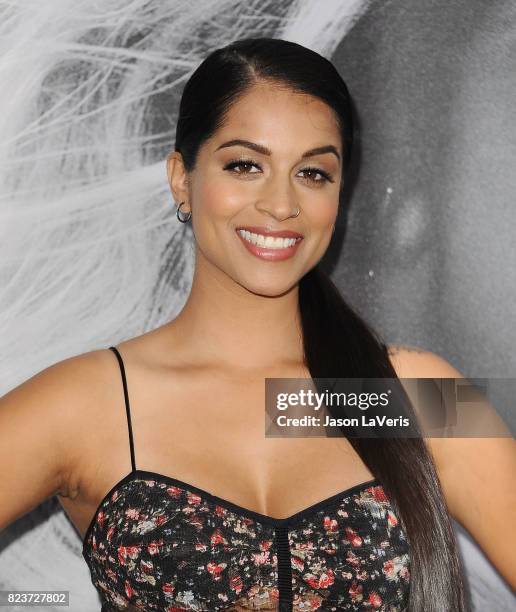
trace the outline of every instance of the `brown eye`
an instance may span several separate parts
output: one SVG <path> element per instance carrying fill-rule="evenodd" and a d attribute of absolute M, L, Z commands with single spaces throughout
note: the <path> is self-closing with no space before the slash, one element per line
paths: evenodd
<path fill-rule="evenodd" d="M 224 168 L 224 170 L 229 170 L 237 174 L 255 174 L 246 170 L 242 171 L 243 170 L 236 171 L 236 168 L 246 168 L 248 169 L 253 166 L 260 168 L 257 164 L 251 160 L 243 159 L 235 160 L 228 163 Z"/>
<path fill-rule="evenodd" d="M 307 167 L 309 168 L 305 168 L 300 172 L 307 173 L 311 173 L 313 178 L 308 178 L 309 182 L 315 183 L 319 183 L 323 184 L 327 182 L 333 182 L 329 174 L 321 169 L 312 167 Z M 323 177 L 318 179 L 313 176 L 319 175 Z"/>

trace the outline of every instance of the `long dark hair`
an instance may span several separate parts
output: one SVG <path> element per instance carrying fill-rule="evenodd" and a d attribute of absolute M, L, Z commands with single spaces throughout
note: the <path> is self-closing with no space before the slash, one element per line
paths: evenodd
<path fill-rule="evenodd" d="M 199 148 L 223 124 L 230 106 L 260 79 L 285 84 L 294 91 L 311 95 L 322 100 L 335 112 L 341 133 L 343 147 L 342 194 L 348 180 L 356 123 L 353 119 L 352 102 L 346 85 L 333 64 L 319 54 L 296 43 L 274 38 L 250 38 L 236 41 L 211 53 L 198 67 L 187 82 L 182 95 L 177 122 L 175 150 L 180 152 L 187 172 L 194 169 Z M 401 521 L 410 547 L 410 581 L 409 610 L 416 612 L 462 612 L 466 610 L 460 560 L 451 522 L 433 460 L 422 438 L 358 438 L 349 438 L 352 446 L 372 473 L 382 484 Z M 301 316 L 305 363 L 312 377 L 398 378 L 389 358 L 387 346 L 351 306 L 346 303 L 327 273 L 317 264 L 299 281 L 299 307 Z"/>

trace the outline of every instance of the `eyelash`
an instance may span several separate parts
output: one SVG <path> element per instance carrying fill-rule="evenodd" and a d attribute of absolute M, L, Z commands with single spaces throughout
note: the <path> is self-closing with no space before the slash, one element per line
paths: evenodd
<path fill-rule="evenodd" d="M 319 168 L 313 167 L 307 167 L 300 170 L 303 172 L 314 172 L 320 174 L 324 178 L 319 180 L 311 179 L 306 179 L 310 182 L 317 184 L 323 184 L 327 182 L 334 182 L 331 177 L 328 173 Z M 261 167 L 257 163 L 250 159 L 236 159 L 229 162 L 224 168 L 224 170 L 233 170 L 237 167 L 241 165 L 253 165 L 261 169 Z"/>

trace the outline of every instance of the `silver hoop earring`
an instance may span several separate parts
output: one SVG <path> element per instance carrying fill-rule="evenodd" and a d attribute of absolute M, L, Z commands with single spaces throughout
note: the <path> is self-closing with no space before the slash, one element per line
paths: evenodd
<path fill-rule="evenodd" d="M 191 217 L 192 213 L 191 211 L 188 212 L 186 216 L 182 218 L 180 215 L 180 210 L 181 206 L 186 202 L 181 202 L 178 206 L 176 213 L 177 218 L 180 222 L 185 223 L 189 221 Z"/>

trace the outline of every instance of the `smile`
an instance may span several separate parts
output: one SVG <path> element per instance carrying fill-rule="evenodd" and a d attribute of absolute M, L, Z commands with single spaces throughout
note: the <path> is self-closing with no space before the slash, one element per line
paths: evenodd
<path fill-rule="evenodd" d="M 292 238 L 288 237 L 281 237 L 267 236 L 238 228 L 237 232 L 249 252 L 258 257 L 270 261 L 278 261 L 286 259 L 292 256 L 296 251 L 299 244 L 303 238 L 301 237 Z"/>
<path fill-rule="evenodd" d="M 258 246 L 267 248 L 280 249 L 286 248 L 292 246 L 297 241 L 301 240 L 301 238 L 286 238 L 267 236 L 260 234 L 254 233 L 244 230 L 238 230 L 239 234 L 246 240 Z"/>

